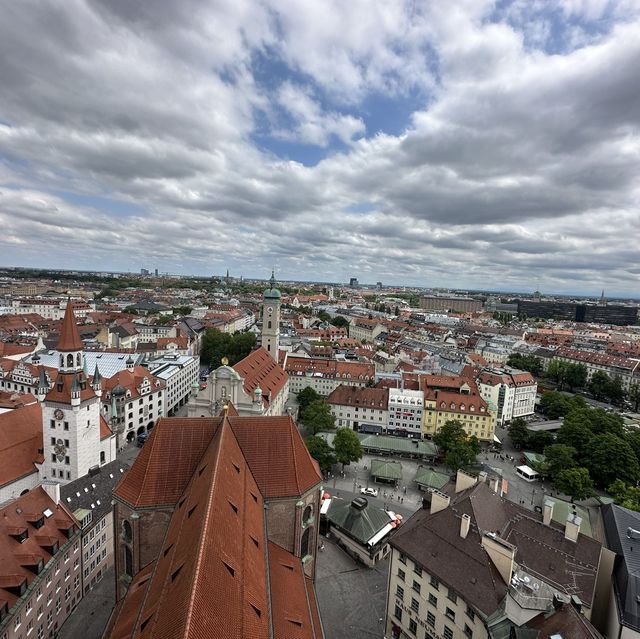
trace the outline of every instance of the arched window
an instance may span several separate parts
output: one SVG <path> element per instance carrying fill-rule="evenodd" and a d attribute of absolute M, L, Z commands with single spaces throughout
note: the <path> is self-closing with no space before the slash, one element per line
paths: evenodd
<path fill-rule="evenodd" d="M 82 354 L 78 353 L 76 359 L 76 363 L 79 368 L 81 365 L 81 355 Z"/>
<path fill-rule="evenodd" d="M 272 323 L 270 320 L 268 323 L 268 328 L 271 329 L 272 327 Z"/>
<path fill-rule="evenodd" d="M 300 556 L 303 558 L 311 553 L 309 552 L 310 548 L 310 543 L 312 527 L 309 527 L 304 531 L 301 542 L 301 551 Z"/>
<path fill-rule="evenodd" d="M 130 522 L 124 519 L 122 527 L 123 537 L 123 538 L 126 542 L 130 542 L 132 539 L 132 528 Z"/>
<path fill-rule="evenodd" d="M 133 576 L 133 562 L 132 553 L 130 549 L 125 546 L 124 549 L 124 573 L 129 576 Z"/>
<path fill-rule="evenodd" d="M 72 368 L 73 366 L 73 355 L 71 354 L 70 353 L 67 357 L 67 366 L 68 368 Z"/>
<path fill-rule="evenodd" d="M 313 507 L 312 505 L 308 505 L 305 509 L 303 515 L 302 521 L 307 523 L 310 519 L 312 515 L 313 511 Z"/>
<path fill-rule="evenodd" d="M 64 368 L 64 355 L 61 354 L 60 357 L 60 368 Z"/>

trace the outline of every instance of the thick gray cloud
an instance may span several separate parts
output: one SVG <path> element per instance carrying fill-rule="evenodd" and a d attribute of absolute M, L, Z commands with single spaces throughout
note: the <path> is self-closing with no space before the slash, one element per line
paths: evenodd
<path fill-rule="evenodd" d="M 640 169 L 640 5 L 636 2 L 511 2 L 497 15 L 494 2 L 424 3 L 394 0 L 319 3 L 260 1 L 130 3 L 120 1 L 0 2 L 0 253 L 4 264 L 134 270 L 144 265 L 185 272 L 233 272 L 259 276 L 275 265 L 284 278 L 341 280 L 349 276 L 409 284 L 595 292 L 602 288 L 632 295 L 638 292 Z M 380 96 L 418 104 L 401 135 L 367 132 L 365 108 Z M 310 167 L 278 156 L 274 150 L 282 143 L 322 148 L 325 158 Z M 552 42 L 561 25 L 563 42 Z"/>

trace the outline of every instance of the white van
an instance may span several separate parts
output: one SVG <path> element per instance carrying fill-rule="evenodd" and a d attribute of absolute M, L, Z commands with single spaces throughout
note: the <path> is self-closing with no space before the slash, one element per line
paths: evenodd
<path fill-rule="evenodd" d="M 538 480 L 541 476 L 539 474 L 527 465 L 523 465 L 516 467 L 516 474 L 518 475 L 526 481 L 531 482 Z"/>

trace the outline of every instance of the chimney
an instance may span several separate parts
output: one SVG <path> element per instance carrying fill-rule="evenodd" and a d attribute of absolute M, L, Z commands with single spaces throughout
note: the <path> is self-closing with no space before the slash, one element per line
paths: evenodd
<path fill-rule="evenodd" d="M 43 489 L 56 505 L 58 505 L 60 501 L 60 484 L 56 482 L 49 480 L 44 480 L 42 483 L 42 487 Z"/>
<path fill-rule="evenodd" d="M 552 520 L 554 508 L 554 502 L 545 499 L 544 503 L 543 522 L 545 526 L 550 526 Z"/>
<path fill-rule="evenodd" d="M 467 514 L 463 514 L 461 517 L 460 532 L 460 536 L 465 540 L 467 536 L 470 528 L 471 517 Z"/>
<path fill-rule="evenodd" d="M 574 513 L 570 513 L 567 518 L 565 529 L 565 539 L 575 542 L 577 542 L 581 524 L 582 520 L 579 516 Z"/>
<path fill-rule="evenodd" d="M 468 474 L 461 470 L 458 470 L 456 476 L 456 481 L 455 492 L 456 494 L 464 490 L 473 486 L 477 483 L 477 478 L 473 476 Z"/>
<path fill-rule="evenodd" d="M 500 482 L 500 478 L 498 477 L 491 477 L 489 480 L 489 486 L 493 492 L 498 493 L 499 491 Z"/>
<path fill-rule="evenodd" d="M 433 488 L 430 492 L 432 493 L 431 498 L 431 503 L 430 514 L 434 514 L 445 509 L 449 506 L 450 501 L 450 497 L 444 493 Z"/>

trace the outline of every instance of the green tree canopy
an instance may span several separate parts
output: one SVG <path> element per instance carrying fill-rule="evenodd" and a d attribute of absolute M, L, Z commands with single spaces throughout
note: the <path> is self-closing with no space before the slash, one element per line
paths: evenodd
<path fill-rule="evenodd" d="M 201 359 L 205 364 L 216 368 L 221 365 L 222 360 L 225 356 L 229 361 L 229 365 L 234 365 L 248 355 L 255 345 L 256 341 L 255 333 L 236 333 L 232 335 L 212 328 L 207 330 L 203 340 L 201 352 Z"/>
<path fill-rule="evenodd" d="M 331 320 L 331 316 L 326 311 L 322 310 L 320 310 L 317 314 L 317 316 L 321 321 L 329 323 Z"/>
<path fill-rule="evenodd" d="M 564 422 L 557 435 L 557 442 L 574 448 L 579 459 L 583 457 L 590 442 L 593 436 L 588 419 L 584 419 L 584 411 L 574 411 L 566 416 Z"/>
<path fill-rule="evenodd" d="M 559 388 L 562 389 L 564 386 L 567 367 L 567 363 L 561 360 L 553 359 L 549 364 L 547 369 L 547 373 L 548 377 L 557 383 Z"/>
<path fill-rule="evenodd" d="M 478 440 L 475 436 L 469 436 L 460 422 L 456 420 L 450 420 L 445 423 L 440 430 L 433 438 L 434 443 L 439 446 L 443 453 L 446 465 L 453 470 L 470 466 L 475 460 L 480 451 L 480 444 Z"/>
<path fill-rule="evenodd" d="M 302 420 L 306 427 L 310 428 L 314 435 L 321 431 L 333 430 L 335 427 L 335 419 L 331 412 L 330 406 L 324 400 L 320 399 L 312 402 L 305 408 Z"/>
<path fill-rule="evenodd" d="M 322 471 L 328 471 L 336 461 L 336 458 L 333 449 L 324 438 L 316 435 L 307 438 L 305 442 L 310 454 L 318 463 Z"/>
<path fill-rule="evenodd" d="M 355 432 L 348 428 L 339 428 L 336 432 L 333 442 L 333 446 L 337 461 L 344 465 L 360 460 L 363 455 L 362 447 L 360 441 Z"/>
<path fill-rule="evenodd" d="M 550 419 L 557 419 L 564 416 L 575 408 L 579 408 L 587 406 L 586 402 L 582 397 L 575 395 L 568 395 L 555 391 L 548 391 L 543 394 L 540 402 L 539 409 L 544 414 Z"/>
<path fill-rule="evenodd" d="M 296 397 L 299 407 L 299 418 L 302 419 L 304 418 L 304 412 L 311 403 L 322 399 L 320 395 L 310 386 L 307 386 L 297 393 Z"/>
<path fill-rule="evenodd" d="M 625 508 L 637 511 L 640 511 L 640 488 L 633 485 L 629 485 L 619 479 L 618 479 L 610 485 L 607 490 L 610 495 L 614 498 L 617 504 Z"/>
<path fill-rule="evenodd" d="M 334 326 L 341 328 L 343 327 L 348 329 L 349 325 L 349 321 L 344 317 L 339 315 L 337 316 L 332 318 L 330 323 Z"/>
<path fill-rule="evenodd" d="M 629 431 L 625 433 L 624 438 L 630 445 L 634 451 L 640 464 L 640 430 L 635 429 Z"/>
<path fill-rule="evenodd" d="M 546 473 L 553 481 L 562 470 L 569 469 L 576 466 L 575 458 L 576 452 L 575 448 L 564 444 L 554 444 L 547 446 L 544 450 Z"/>
<path fill-rule="evenodd" d="M 607 373 L 603 371 L 594 372 L 588 385 L 589 391 L 597 400 L 604 400 L 608 399 L 608 393 L 611 381 Z"/>
<path fill-rule="evenodd" d="M 633 406 L 636 413 L 640 406 L 640 383 L 635 383 L 630 386 L 628 396 L 629 400 Z"/>
<path fill-rule="evenodd" d="M 563 493 L 571 497 L 571 501 L 587 499 L 593 494 L 593 483 L 587 469 L 583 467 L 575 467 L 561 470 L 558 474 L 554 482 L 554 486 Z"/>
<path fill-rule="evenodd" d="M 640 466 L 633 450 L 629 443 L 611 433 L 606 433 L 592 437 L 586 448 L 584 464 L 589 470 L 593 479 L 598 486 L 603 487 L 611 485 L 616 479 L 620 479 L 627 483 L 635 484 L 640 476 Z"/>
<path fill-rule="evenodd" d="M 538 453 L 542 453 L 545 448 L 553 444 L 555 440 L 553 434 L 547 431 L 539 431 L 530 433 L 527 445 L 531 450 Z"/>
<path fill-rule="evenodd" d="M 518 353 L 512 353 L 507 360 L 507 365 L 520 370 L 524 370 L 529 372 L 538 377 L 542 371 L 542 364 L 539 358 L 529 355 Z"/>
<path fill-rule="evenodd" d="M 527 422 L 522 418 L 517 418 L 512 420 L 508 427 L 508 433 L 512 443 L 516 446 L 522 448 L 526 448 L 531 434 L 527 427 Z"/>
<path fill-rule="evenodd" d="M 565 371 L 564 380 L 571 391 L 575 388 L 582 388 L 586 385 L 588 373 L 586 366 L 582 364 L 577 363 L 573 364 L 567 364 Z"/>

